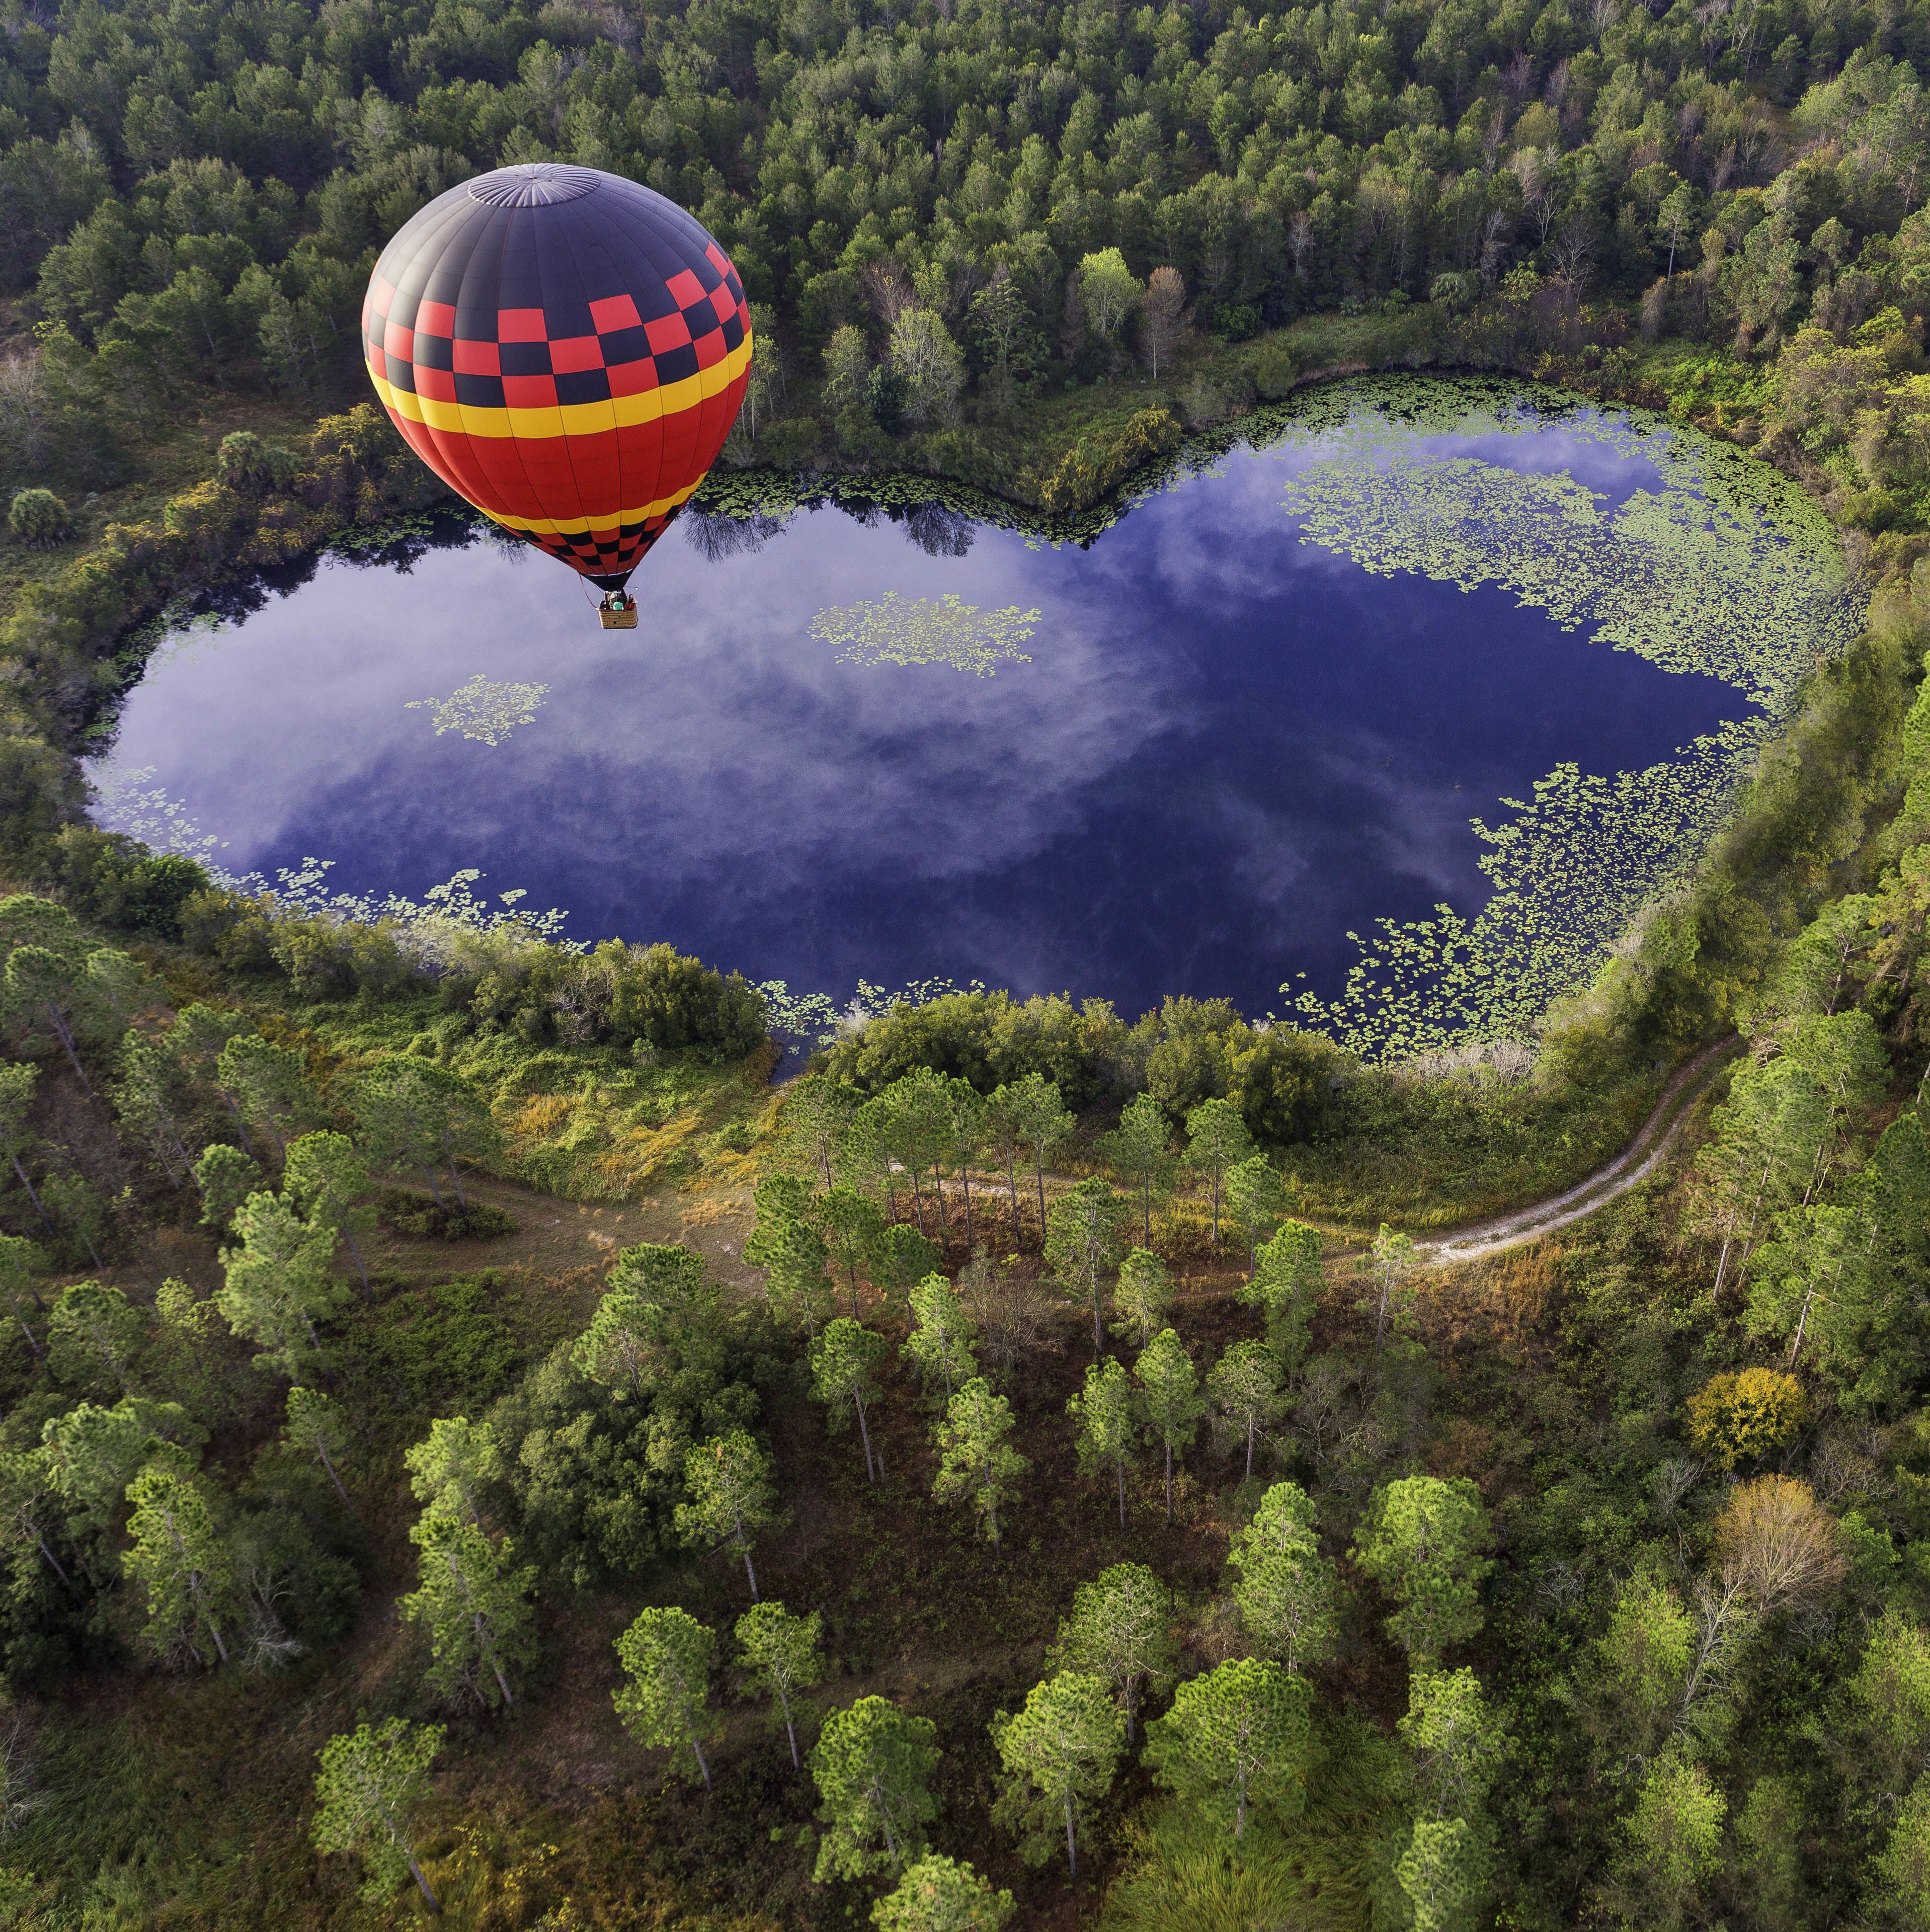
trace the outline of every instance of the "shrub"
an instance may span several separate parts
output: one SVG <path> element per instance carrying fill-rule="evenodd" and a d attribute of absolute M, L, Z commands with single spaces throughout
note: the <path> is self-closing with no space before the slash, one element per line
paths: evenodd
<path fill-rule="evenodd" d="M 399 1233 L 418 1238 L 437 1238 L 452 1242 L 461 1239 L 487 1240 L 516 1232 L 518 1225 L 507 1212 L 488 1204 L 473 1202 L 466 1206 L 437 1202 L 432 1196 L 410 1190 L 389 1186 L 380 1191 L 377 1203 L 382 1216 Z"/>
<path fill-rule="evenodd" d="M 1727 1470 L 1766 1455 L 1794 1440 L 1808 1420 L 1808 1405 L 1802 1386 L 1793 1376 L 1766 1367 L 1757 1366 L 1716 1375 L 1688 1400 L 1688 1430 L 1692 1444 Z"/>
<path fill-rule="evenodd" d="M 209 881 L 200 866 L 182 855 L 155 854 L 125 836 L 106 832 L 89 826 L 69 825 L 56 834 L 39 884 L 59 895 L 78 917 L 86 922 L 170 940 L 181 938 L 182 909 L 190 898 L 207 890 Z"/>
<path fill-rule="evenodd" d="M 1326 1124 L 1332 1106 L 1334 1081 L 1344 1061 L 1340 1050 L 1325 1036 L 1276 1022 L 1261 1033 L 1247 1029 L 1244 1038 L 1230 1040 L 1227 1095 L 1239 1108 L 1249 1132 L 1259 1142 L 1279 1145 L 1311 1138 Z"/>
<path fill-rule="evenodd" d="M 1251 364 L 1253 379 L 1259 396 L 1274 401 L 1285 397 L 1294 388 L 1301 372 L 1298 358 L 1286 340 L 1274 337 L 1259 346 Z"/>
<path fill-rule="evenodd" d="M 252 431 L 237 430 L 225 436 L 218 452 L 216 470 L 218 482 L 238 493 L 260 496 L 272 490 L 286 490 L 293 482 L 298 467 L 296 459 L 285 448 L 267 444 Z"/>
<path fill-rule="evenodd" d="M 1040 488 L 1040 502 L 1049 511 L 1062 512 L 1088 509 L 1121 484 L 1134 470 L 1175 448 L 1182 438 L 1181 427 L 1167 410 L 1158 408 L 1139 412 L 1122 426 L 1109 430 L 1096 430 L 1078 440 Z"/>
<path fill-rule="evenodd" d="M 16 537 L 36 548 L 52 548 L 67 541 L 72 534 L 72 518 L 66 504 L 50 490 L 37 487 L 21 490 L 13 496 L 9 515 L 9 526 Z"/>

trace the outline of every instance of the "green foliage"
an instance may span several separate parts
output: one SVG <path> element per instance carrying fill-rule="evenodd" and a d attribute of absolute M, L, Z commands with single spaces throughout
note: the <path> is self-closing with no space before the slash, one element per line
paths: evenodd
<path fill-rule="evenodd" d="M 68 540 L 73 533 L 73 518 L 67 506 L 50 490 L 36 487 L 17 490 L 12 497 L 8 514 L 9 527 L 15 537 L 32 548 L 51 548 Z"/>
<path fill-rule="evenodd" d="M 232 1218 L 239 1246 L 221 1250 L 225 1278 L 216 1303 L 236 1333 L 257 1344 L 257 1364 L 297 1382 L 325 1355 L 316 1324 L 338 1307 L 344 1291 L 330 1272 L 337 1235 L 333 1228 L 304 1221 L 280 1195 L 251 1193 Z"/>
<path fill-rule="evenodd" d="M 1170 1712 L 1148 1726 L 1145 1760 L 1160 1780 L 1237 1838 L 1244 1836 L 1250 1810 L 1263 1808 L 1277 1816 L 1290 1817 L 1302 1809 L 1313 1751 L 1309 1720 L 1311 1696 L 1304 1681 L 1269 1660 L 1232 1661 L 1180 1684 Z"/>
<path fill-rule="evenodd" d="M 372 1336 L 374 1357 L 417 1403 L 431 1404 L 448 1399 L 486 1400 L 509 1387 L 521 1363 L 523 1352 L 500 1310 L 503 1283 L 493 1272 L 455 1276 L 405 1291 L 383 1304 Z"/>
<path fill-rule="evenodd" d="M 995 1889 L 968 1862 L 929 1852 L 908 1864 L 895 1889 L 878 1900 L 872 1910 L 872 1923 L 882 1932 L 999 1932 L 1015 1908 L 1010 1892 Z"/>
<path fill-rule="evenodd" d="M 1484 1554 L 1493 1537 L 1489 1517 L 1474 1485 L 1469 1479 L 1412 1477 L 1389 1484 L 1376 1492 L 1358 1529 L 1352 1560 L 1402 1606 L 1387 1620 L 1388 1630 L 1416 1660 L 1436 1658 L 1447 1646 L 1469 1640 L 1481 1629 L 1484 1615 L 1479 1597 L 1482 1584 L 1493 1564 Z"/>
<path fill-rule="evenodd" d="M 1686 1406 L 1689 1435 L 1696 1446 L 1726 1469 L 1772 1452 L 1787 1443 L 1800 1431 L 1808 1418 L 1808 1401 L 1801 1385 L 1793 1376 L 1757 1367 L 1717 1374 L 1690 1397 Z"/>
<path fill-rule="evenodd" d="M 1173 1295 L 1170 1279 L 1163 1262 L 1148 1249 L 1134 1247 L 1121 1260 L 1114 1303 L 1121 1319 L 1112 1325 L 1114 1333 L 1132 1340 L 1142 1348 L 1164 1325 L 1164 1313 Z"/>
<path fill-rule="evenodd" d="M 703 1312 L 688 1319 L 667 1322 L 635 1382 L 624 1377 L 622 1401 L 575 1366 L 575 1344 L 561 1342 L 494 1406 L 488 1418 L 500 1448 L 525 1554 L 575 1589 L 642 1575 L 661 1551 L 677 1544 L 673 1520 L 689 1445 L 703 1436 L 749 1426 L 758 1417 L 758 1397 L 744 1378 L 749 1365 L 736 1336 Z"/>
<path fill-rule="evenodd" d="M 1702 1884 L 1718 1870 L 1727 1800 L 1703 1768 L 1678 1750 L 1661 1754 L 1650 1766 L 1626 1826 L 1619 1874 L 1649 1923 L 1677 1924 Z"/>
<path fill-rule="evenodd" d="M 820 1840 L 814 1876 L 821 1884 L 832 1877 L 858 1878 L 877 1872 L 901 1875 L 924 1850 L 926 1827 L 938 1813 L 928 1785 L 939 1760 L 932 1720 L 908 1714 L 884 1698 L 873 1695 L 827 1716 L 809 1764 L 821 1802 L 818 1817 L 827 1828 Z"/>
<path fill-rule="evenodd" d="M 934 1426 L 933 1436 L 941 1459 L 932 1491 L 935 1500 L 961 1497 L 970 1502 L 982 1532 L 995 1547 L 1001 1541 L 1000 1515 L 1031 1464 L 1007 1441 L 1014 1424 L 1010 1405 L 1004 1397 L 995 1395 L 982 1377 L 974 1377 L 950 1396 L 943 1418 Z"/>
<path fill-rule="evenodd" d="M 627 1728 L 644 1745 L 671 1751 L 673 1765 L 682 1768 L 684 1753 L 707 1790 L 712 1780 L 702 1744 L 715 1732 L 716 1721 L 709 1708 L 708 1683 L 716 1634 L 683 1611 L 673 1607 L 645 1609 L 616 1640 L 615 1646 L 628 1681 L 614 1693 L 615 1708 Z"/>
<path fill-rule="evenodd" d="M 1022 1855 L 1029 1864 L 1043 1864 L 1063 1845 L 1071 1875 L 1076 1877 L 1079 1824 L 1109 1793 L 1126 1744 L 1124 1719 L 1113 1702 L 1106 1678 L 1067 1670 L 1035 1685 L 1020 1712 L 995 1716 L 989 1730 L 1007 1778 L 995 1815 L 1019 1837 Z"/>
<path fill-rule="evenodd" d="M 317 1805 L 311 1835 L 319 1850 L 359 1853 L 365 1868 L 362 1896 L 372 1904 L 389 1900 L 406 1875 L 413 1876 L 433 1910 L 437 1903 L 416 1860 L 411 1816 L 427 1795 L 429 1769 L 443 1745 L 445 1728 L 391 1718 L 376 1727 L 361 1722 L 354 1732 L 333 1737 L 321 1750 L 315 1785 Z"/>

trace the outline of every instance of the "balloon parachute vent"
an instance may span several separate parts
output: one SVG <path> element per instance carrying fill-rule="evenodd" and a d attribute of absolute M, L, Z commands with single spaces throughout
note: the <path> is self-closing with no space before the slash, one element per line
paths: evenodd
<path fill-rule="evenodd" d="M 550 163 L 533 163 L 506 167 L 478 177 L 467 184 L 469 196 L 477 202 L 495 207 L 534 207 L 571 202 L 592 192 L 599 185 L 599 176 L 595 170 Z"/>

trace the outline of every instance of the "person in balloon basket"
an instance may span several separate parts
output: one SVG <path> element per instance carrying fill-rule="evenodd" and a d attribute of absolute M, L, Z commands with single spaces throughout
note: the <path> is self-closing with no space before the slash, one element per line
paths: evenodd
<path fill-rule="evenodd" d="M 605 611 L 621 612 L 632 608 L 632 604 L 624 590 L 620 588 L 606 594 L 602 601 L 601 608 Z"/>

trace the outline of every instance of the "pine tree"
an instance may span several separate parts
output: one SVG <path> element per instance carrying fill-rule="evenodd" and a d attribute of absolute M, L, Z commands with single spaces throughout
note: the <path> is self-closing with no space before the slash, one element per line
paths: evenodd
<path fill-rule="evenodd" d="M 871 1922 L 881 1932 L 999 1932 L 1016 1907 L 1010 1891 L 995 1890 L 967 1862 L 929 1853 L 907 1865 L 896 1887 L 873 1905 Z"/>
<path fill-rule="evenodd" d="M 1034 1172 L 1042 1244 L 1046 1240 L 1049 1224 L 1044 1177 L 1045 1162 L 1056 1148 L 1070 1136 L 1075 1124 L 1074 1115 L 1065 1107 L 1060 1088 L 1035 1072 L 998 1088 L 991 1098 L 994 1110 L 1003 1108 L 1012 1114 L 1017 1142 L 1029 1150 Z M 1019 1242 L 1016 1192 L 1013 1198 L 1015 1246 Z"/>
<path fill-rule="evenodd" d="M 670 1750 L 674 1766 L 686 1750 L 707 1791 L 713 1784 L 703 1743 L 716 1729 L 709 1708 L 709 1679 L 716 1634 L 680 1608 L 646 1608 L 616 1640 L 615 1647 L 629 1681 L 614 1693 L 615 1708 L 626 1727 L 645 1747 Z"/>
<path fill-rule="evenodd" d="M 759 1598 L 751 1544 L 754 1532 L 781 1520 L 772 1483 L 770 1459 L 746 1431 L 738 1430 L 692 1445 L 685 1456 L 684 1474 L 688 1500 L 677 1507 L 674 1520 L 678 1532 L 688 1543 L 731 1543 L 743 1561 L 754 1604 Z"/>
<path fill-rule="evenodd" d="M 200 1479 L 158 1462 L 141 1468 L 128 1489 L 132 1511 L 126 1526 L 133 1545 L 123 1557 L 123 1568 L 145 1592 L 147 1614 L 141 1640 L 154 1654 L 165 1661 L 186 1654 L 206 1666 L 212 1653 L 224 1665 L 230 1660 L 224 1626 L 234 1586 L 231 1561 L 216 1528 L 210 1498 Z"/>
<path fill-rule="evenodd" d="M 1172 1520 L 1173 1470 L 1176 1451 L 1194 1441 L 1199 1420 L 1205 1409 L 1193 1364 L 1174 1330 L 1164 1329 L 1139 1356 L 1133 1372 L 1140 1384 L 1142 1407 L 1149 1430 L 1161 1445 L 1164 1454 L 1166 1511 L 1169 1526 Z"/>
<path fill-rule="evenodd" d="M 1469 1640 L 1484 1621 L 1479 1590 L 1493 1563 L 1483 1554 L 1493 1538 L 1488 1514 L 1472 1480 L 1414 1476 L 1390 1484 L 1375 1492 L 1358 1531 L 1352 1561 L 1402 1606 L 1388 1621 L 1388 1628 L 1415 1660 L 1433 1661 L 1449 1643 Z"/>
<path fill-rule="evenodd" d="M 479 1529 L 482 1526 L 482 1503 L 491 1490 L 502 1481 L 505 1473 L 500 1447 L 491 1424 L 472 1424 L 464 1417 L 432 1420 L 428 1436 L 404 1451 L 404 1463 L 410 1474 L 412 1493 L 428 1508 L 464 1518 Z"/>
<path fill-rule="evenodd" d="M 890 1348 L 886 1339 L 847 1317 L 833 1320 L 809 1346 L 812 1398 L 826 1405 L 827 1429 L 836 1433 L 848 1425 L 843 1405 L 850 1401 L 856 1414 L 869 1482 L 878 1480 L 869 1432 L 868 1412 L 879 1391 L 876 1372 Z"/>
<path fill-rule="evenodd" d="M 1306 1777 L 1313 1759 L 1310 1718 L 1311 1697 L 1306 1682 L 1270 1660 L 1242 1658 L 1181 1684 L 1169 1713 L 1148 1726 L 1145 1760 L 1158 1779 L 1213 1822 L 1231 1828 L 1235 1839 L 1243 1838 L 1250 1810 L 1262 1805 L 1282 1817 L 1295 1816 L 1304 1805 Z"/>
<path fill-rule="evenodd" d="M 926 1827 L 938 1814 L 928 1784 L 940 1756 L 935 1747 L 935 1726 L 928 1719 L 909 1715 L 881 1696 L 869 1696 L 827 1717 L 809 1762 L 821 1801 L 818 1817 L 827 1828 L 821 1838 L 813 1877 L 821 1884 L 835 1876 L 856 1880 L 878 1871 L 899 1874 L 925 1849 Z"/>
<path fill-rule="evenodd" d="M 1156 1097 L 1142 1093 L 1123 1109 L 1117 1130 L 1100 1138 L 1099 1150 L 1139 1198 L 1142 1221 L 1142 1238 L 1144 1246 L 1151 1248 L 1151 1208 L 1155 1195 L 1164 1192 L 1171 1185 L 1173 1164 L 1169 1149 L 1171 1123 Z"/>
<path fill-rule="evenodd" d="M 1254 1274 L 1254 1259 L 1263 1240 L 1271 1240 L 1285 1210 L 1286 1194 L 1277 1170 L 1263 1154 L 1253 1154 L 1226 1169 L 1226 1215 L 1246 1251 L 1246 1274 Z"/>
<path fill-rule="evenodd" d="M 1130 1337 L 1138 1347 L 1144 1348 L 1164 1325 L 1164 1313 L 1173 1298 L 1170 1278 L 1164 1264 L 1147 1249 L 1134 1246 L 1121 1262 L 1114 1302 L 1123 1319 L 1114 1327 L 1113 1333 Z"/>
<path fill-rule="evenodd" d="M 1136 1440 L 1131 1388 L 1125 1369 L 1115 1359 L 1109 1358 L 1088 1369 L 1083 1392 L 1068 1400 L 1068 1412 L 1079 1419 L 1082 1427 L 1076 1450 L 1082 1472 L 1103 1469 L 1116 1478 L 1118 1516 L 1122 1533 L 1126 1528 L 1125 1468 Z"/>
<path fill-rule="evenodd" d="M 1373 1285 L 1376 1320 L 1375 1355 L 1377 1360 L 1382 1353 L 1389 1314 L 1395 1294 L 1419 1262 L 1418 1252 L 1410 1236 L 1396 1232 L 1382 1222 L 1370 1252 L 1356 1262 L 1357 1270 L 1368 1277 Z"/>
<path fill-rule="evenodd" d="M 1141 1700 L 1146 1690 L 1160 1690 L 1174 1680 L 1177 1655 L 1170 1632 L 1174 1614 L 1172 1594 L 1148 1568 L 1130 1562 L 1114 1564 L 1075 1589 L 1072 1611 L 1060 1625 L 1051 1660 L 1058 1667 L 1103 1678 L 1124 1718 L 1127 1742 L 1133 1742 Z"/>
<path fill-rule="evenodd" d="M 1264 1312 L 1268 1342 L 1286 1375 L 1295 1373 L 1305 1358 L 1313 1310 L 1322 1285 L 1322 1260 L 1324 1239 L 1316 1229 L 1289 1220 L 1256 1252 L 1250 1279 L 1238 1292 L 1239 1300 Z"/>
<path fill-rule="evenodd" d="M 1001 1542 L 1000 1511 L 1010 1501 L 1017 1482 L 1031 1465 L 1006 1441 L 1013 1425 L 1010 1402 L 992 1393 L 982 1377 L 974 1377 L 950 1399 L 945 1416 L 933 1432 L 941 1453 L 941 1466 L 932 1489 L 935 1500 L 962 1495 L 970 1501 L 986 1536 L 995 1548 Z"/>
<path fill-rule="evenodd" d="M 1055 1832 L 1061 1829 L 1070 1876 L 1076 1878 L 1079 1826 L 1082 1820 L 1109 1791 L 1126 1744 L 1124 1724 L 1103 1677 L 1067 1671 L 1037 1684 L 1019 1714 L 1001 1713 L 991 1722 L 991 1734 L 1007 1779 L 994 1816 L 1020 1834 L 1022 1853 L 1028 1863 L 1041 1863 L 1052 1853 Z"/>
<path fill-rule="evenodd" d="M 352 1515 L 356 1514 L 339 1473 L 350 1442 L 347 1419 L 341 1407 L 323 1391 L 296 1385 L 288 1390 L 283 1437 L 293 1449 L 313 1456 L 320 1465 Z"/>
<path fill-rule="evenodd" d="M 202 1223 L 224 1234 L 230 1231 L 234 1216 L 250 1196 L 262 1190 L 264 1179 L 258 1164 L 243 1150 L 221 1142 L 209 1145 L 189 1170 L 202 1198 Z"/>
<path fill-rule="evenodd" d="M 932 1274 L 911 1288 L 909 1297 L 913 1324 L 903 1350 L 916 1363 L 927 1388 L 941 1382 L 947 1402 L 958 1388 L 978 1373 L 973 1348 L 976 1328 L 950 1285 L 941 1276 Z"/>
<path fill-rule="evenodd" d="M 452 1699 L 466 1690 L 488 1707 L 515 1705 L 511 1678 L 527 1666 L 536 1651 L 533 1617 L 528 1598 L 536 1580 L 535 1567 L 512 1569 L 513 1547 L 507 1540 L 494 1545 L 477 1526 L 443 1508 L 426 1510 L 409 1534 L 419 1550 L 418 1588 L 402 1599 L 398 1607 L 404 1620 L 426 1629 L 432 1656 L 427 1682 L 440 1696 Z"/>
<path fill-rule="evenodd" d="M 1224 1098 L 1209 1098 L 1193 1108 L 1186 1117 L 1187 1139 L 1187 1164 L 1208 1178 L 1211 1190 L 1212 1241 L 1217 1250 L 1220 1237 L 1220 1219 L 1223 1184 L 1229 1171 L 1253 1154 L 1253 1142 L 1238 1108 Z"/>
<path fill-rule="evenodd" d="M 125 1390 L 134 1362 L 146 1336 L 149 1323 L 145 1310 L 130 1303 L 120 1288 L 90 1280 L 72 1285 L 62 1292 L 50 1318 L 47 1357 L 50 1370 L 58 1380 L 80 1385 L 104 1382 Z"/>
<path fill-rule="evenodd" d="M 1313 1502 L 1296 1484 L 1284 1481 L 1269 1487 L 1250 1522 L 1235 1534 L 1227 1562 L 1238 1577 L 1232 1592 L 1247 1634 L 1259 1654 L 1278 1658 L 1290 1670 L 1302 1670 L 1329 1652 L 1338 1633 L 1338 1580 L 1335 1565 L 1319 1555 Z"/>
<path fill-rule="evenodd" d="M 259 1344 L 256 1364 L 299 1381 L 309 1364 L 326 1359 L 315 1323 L 338 1309 L 344 1292 L 330 1271 L 337 1237 L 332 1228 L 305 1221 L 283 1196 L 260 1192 L 249 1196 L 233 1218 L 239 1246 L 222 1250 L 224 1285 L 215 1299 L 235 1331 Z"/>
<path fill-rule="evenodd" d="M 642 1398 L 648 1393 L 663 1358 L 663 1322 L 659 1306 L 629 1289 L 612 1286 L 600 1299 L 587 1330 L 572 1348 L 572 1362 L 587 1379 L 608 1388 L 617 1402 Z"/>
<path fill-rule="evenodd" d="M 413 1171 L 420 1174 L 439 1208 L 446 1206 L 436 1176 L 446 1172 L 460 1206 L 466 1210 L 458 1162 L 485 1162 L 496 1154 L 501 1142 L 487 1104 L 469 1083 L 449 1069 L 413 1056 L 392 1055 L 378 1064 L 357 1091 L 355 1103 L 359 1142 L 374 1168 L 385 1172 Z"/>
<path fill-rule="evenodd" d="M 371 1183 L 367 1161 L 347 1136 L 326 1131 L 305 1133 L 287 1145 L 283 1186 L 291 1202 L 312 1225 L 335 1230 L 347 1243 L 362 1283 L 365 1300 L 373 1300 L 372 1286 L 356 1236 L 371 1232 L 376 1224 L 375 1210 L 365 1199 Z"/>
<path fill-rule="evenodd" d="M 830 1317 L 836 1304 L 827 1269 L 827 1250 L 824 1238 L 813 1223 L 812 1198 L 808 1185 L 795 1175 L 767 1175 L 755 1189 L 756 1218 L 752 1234 L 744 1244 L 742 1256 L 746 1264 L 764 1270 L 767 1295 L 775 1315 L 788 1325 L 814 1336 Z"/>
<path fill-rule="evenodd" d="M 1206 1380 L 1208 1402 L 1227 1432 L 1244 1444 L 1244 1480 L 1252 1480 L 1256 1444 L 1260 1432 L 1283 1414 L 1288 1403 L 1282 1390 L 1279 1364 L 1271 1348 L 1264 1342 L 1249 1340 L 1233 1345 L 1213 1366 Z"/>
<path fill-rule="evenodd" d="M 1105 1353 L 1100 1282 L 1103 1274 L 1118 1257 L 1128 1217 L 1127 1207 L 1107 1183 L 1095 1177 L 1079 1182 L 1054 1204 L 1046 1219 L 1046 1258 L 1059 1283 L 1067 1293 L 1090 1299 L 1093 1312 L 1094 1358 Z"/>
<path fill-rule="evenodd" d="M 886 1230 L 884 1220 L 875 1203 L 853 1186 L 841 1185 L 830 1188 L 817 1204 L 830 1264 L 846 1276 L 852 1319 L 861 1319 L 858 1296 L 858 1277 L 871 1273 Z"/>
<path fill-rule="evenodd" d="M 440 1906 L 416 1857 L 410 1816 L 426 1794 L 429 1768 L 440 1750 L 445 1735 L 443 1726 L 416 1724 L 395 1717 L 376 1728 L 362 1722 L 354 1732 L 336 1736 L 322 1748 L 315 1784 L 318 1805 L 311 1835 L 319 1850 L 359 1852 L 365 1870 L 361 1896 L 372 1904 L 388 1900 L 405 1874 L 414 1879 L 432 1913 Z"/>
<path fill-rule="evenodd" d="M 320 1113 L 320 1097 L 308 1077 L 300 1055 L 251 1034 L 236 1036 L 222 1048 L 217 1062 L 217 1078 L 223 1089 L 232 1095 L 244 1119 L 263 1130 L 284 1160 L 290 1136 Z"/>
<path fill-rule="evenodd" d="M 44 1250 L 32 1242 L 18 1237 L 0 1235 L 0 1302 L 15 1318 L 36 1360 L 44 1359 L 44 1351 L 28 1318 L 30 1308 L 35 1313 L 44 1312 L 45 1306 L 36 1283 L 47 1273 L 50 1264 Z"/>
<path fill-rule="evenodd" d="M 738 1619 L 735 1633 L 749 1688 L 774 1701 L 787 1732 L 794 1768 L 802 1768 L 792 1701 L 822 1682 L 824 1666 L 819 1650 L 821 1619 L 816 1611 L 800 1618 L 776 1602 L 758 1603 Z"/>

